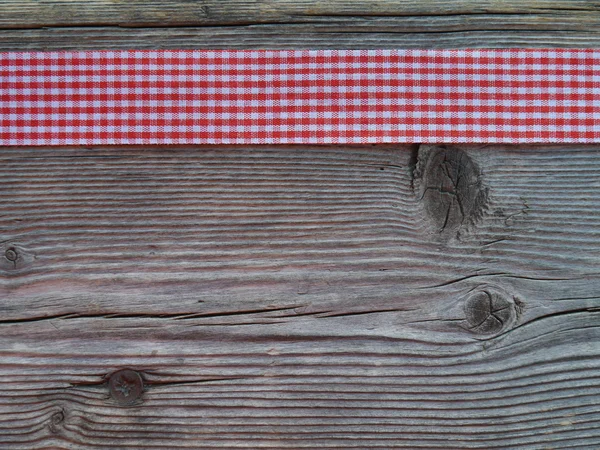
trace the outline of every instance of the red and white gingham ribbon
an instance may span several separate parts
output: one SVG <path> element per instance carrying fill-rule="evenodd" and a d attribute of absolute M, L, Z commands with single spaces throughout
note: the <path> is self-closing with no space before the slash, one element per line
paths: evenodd
<path fill-rule="evenodd" d="M 0 53 L 0 145 L 178 144 L 235 144 L 434 142 L 586 142 L 600 142 L 600 49 L 487 49 L 483 50 L 343 50 L 223 51 L 187 50 Z"/>

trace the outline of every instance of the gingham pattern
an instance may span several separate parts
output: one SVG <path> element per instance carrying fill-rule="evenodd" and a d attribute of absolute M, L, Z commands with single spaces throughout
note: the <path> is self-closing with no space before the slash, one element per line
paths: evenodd
<path fill-rule="evenodd" d="M 464 142 L 598 142 L 600 137 L 600 50 L 548 49 L 466 50 L 199 51 L 119 51 L 0 53 L 0 145 L 185 144 L 317 143 Z"/>

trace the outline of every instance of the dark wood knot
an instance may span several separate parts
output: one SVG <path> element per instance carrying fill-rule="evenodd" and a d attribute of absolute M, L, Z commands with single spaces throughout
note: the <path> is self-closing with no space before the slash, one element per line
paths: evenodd
<path fill-rule="evenodd" d="M 55 412 L 52 416 L 51 415 L 49 422 L 49 426 L 48 424 L 50 431 L 54 434 L 58 434 L 60 431 L 61 426 L 65 419 L 65 414 L 63 410 Z"/>
<path fill-rule="evenodd" d="M 21 269 L 31 265 L 36 258 L 36 255 L 26 248 L 19 244 L 12 242 L 6 242 L 2 245 L 0 245 L 0 271 L 6 270 L 7 271 L 13 271 Z"/>
<path fill-rule="evenodd" d="M 418 150 L 416 166 L 413 172 L 413 186 L 433 227 L 441 234 L 456 233 L 460 227 L 474 222 L 481 217 L 486 208 L 488 189 L 483 185 L 480 169 L 467 153 L 456 146 L 444 145 L 421 145 Z"/>
<path fill-rule="evenodd" d="M 9 248 L 5 251 L 5 257 L 8 261 L 15 262 L 16 262 L 18 258 L 18 254 L 15 248 L 13 247 Z"/>
<path fill-rule="evenodd" d="M 124 369 L 111 374 L 109 381 L 109 388 L 111 397 L 120 405 L 130 405 L 134 403 L 140 398 L 144 388 L 142 378 L 138 372 L 128 369 Z"/>
<path fill-rule="evenodd" d="M 523 305 L 507 294 L 490 288 L 473 291 L 466 299 L 464 305 L 464 309 L 467 327 L 471 332 L 479 334 L 496 334 L 507 329 L 514 324 L 520 314 Z"/>

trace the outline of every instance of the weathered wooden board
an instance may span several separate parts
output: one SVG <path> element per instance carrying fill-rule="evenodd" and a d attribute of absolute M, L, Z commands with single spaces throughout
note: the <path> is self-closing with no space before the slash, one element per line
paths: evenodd
<path fill-rule="evenodd" d="M 283 448 L 600 449 L 600 146 L 502 146 L 432 147 L 408 146 L 89 148 L 1 148 L 0 158 L 0 448 L 12 450 L 63 449 Z M 9 1 L 0 3 L 0 49 L 185 48 L 396 48 L 600 46 L 600 3 L 591 1 L 260 1 Z M 141 373 L 146 390 L 128 406 L 110 391 L 111 374 L 126 367 Z"/>
<path fill-rule="evenodd" d="M 599 147 L 505 147 L 334 146 L 330 147 L 3 149 L 0 156 L 1 252 L 13 251 L 0 268 L 0 447 L 10 449 L 65 448 L 458 448 L 593 448 L 600 445 L 600 330 Z M 123 407 L 109 396 L 107 376 L 123 367 L 140 371 L 147 387 L 140 400 Z M 482 291 L 492 306 L 494 317 L 480 305 Z"/>
<path fill-rule="evenodd" d="M 489 23 L 484 22 L 486 17 L 497 17 L 506 20 L 508 16 L 518 16 L 511 22 L 512 26 L 524 20 L 527 15 L 534 15 L 529 21 L 548 22 L 562 25 L 565 20 L 580 29 L 584 24 L 599 20 L 594 15 L 600 11 L 599 2 L 586 0 L 531 0 L 527 1 L 509 0 L 391 0 L 368 2 L 357 0 L 332 0 L 325 2 L 317 0 L 268 0 L 264 1 L 248 0 L 205 0 L 199 1 L 177 0 L 128 0 L 106 0 L 38 1 L 4 0 L 0 8 L 0 25 L 4 28 L 26 28 L 46 26 L 87 26 L 108 25 L 131 26 L 182 26 L 193 25 L 278 24 L 324 22 L 329 23 L 360 17 L 376 18 L 405 17 L 409 18 L 447 16 L 482 24 L 485 29 L 490 29 Z"/>
<path fill-rule="evenodd" d="M 414 48 L 539 47 L 600 47 L 599 25 L 594 25 L 585 30 L 565 31 L 541 30 L 505 29 L 501 25 L 495 32 L 463 26 L 455 30 L 439 30 L 434 26 L 427 25 L 419 31 L 402 31 L 402 26 L 394 24 L 386 28 L 375 20 L 363 31 L 356 25 L 347 24 L 339 27 L 308 25 L 266 25 L 242 27 L 235 26 L 229 27 L 133 28 L 105 27 L 76 28 L 52 28 L 17 30 L 0 30 L 0 51 L 27 50 L 72 50 L 133 48 L 144 49 L 162 48 L 167 49 L 254 49 L 258 48 L 279 49 L 325 49 Z"/>
<path fill-rule="evenodd" d="M 92 49 L 133 47 L 138 48 L 371 48 L 544 47 L 550 46 L 571 47 L 600 46 L 600 3 L 588 0 L 496 0 L 492 1 L 460 0 L 392 0 L 367 2 L 363 0 L 305 1 L 281 0 L 276 1 L 206 0 L 136 1 L 104 0 L 36 1 L 6 0 L 0 3 L 0 50 L 35 49 Z"/>

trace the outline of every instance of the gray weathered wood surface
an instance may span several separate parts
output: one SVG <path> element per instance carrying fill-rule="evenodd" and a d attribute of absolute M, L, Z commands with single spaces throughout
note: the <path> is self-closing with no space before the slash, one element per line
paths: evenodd
<path fill-rule="evenodd" d="M 0 50 L 35 49 L 146 48 L 383 48 L 522 47 L 581 47 L 600 46 L 600 2 L 587 0 L 384 0 L 376 1 L 354 0 L 268 0 L 264 1 L 218 0 L 193 1 L 185 0 L 95 0 L 45 1 L 3 0 L 0 4 Z"/>
<path fill-rule="evenodd" d="M 600 146 L 414 146 L 300 146 L 125 148 L 1 148 L 0 158 L 0 449 L 344 448 L 529 449 L 600 448 Z M 0 7 L 0 48 L 7 50 L 64 48 L 177 47 L 330 48 L 598 45 L 599 3 L 587 1 L 487 2 L 108 2 L 6 2 Z M 140 399 L 127 407 L 110 398 L 109 375 L 125 367 L 140 372 L 146 387 Z"/>

